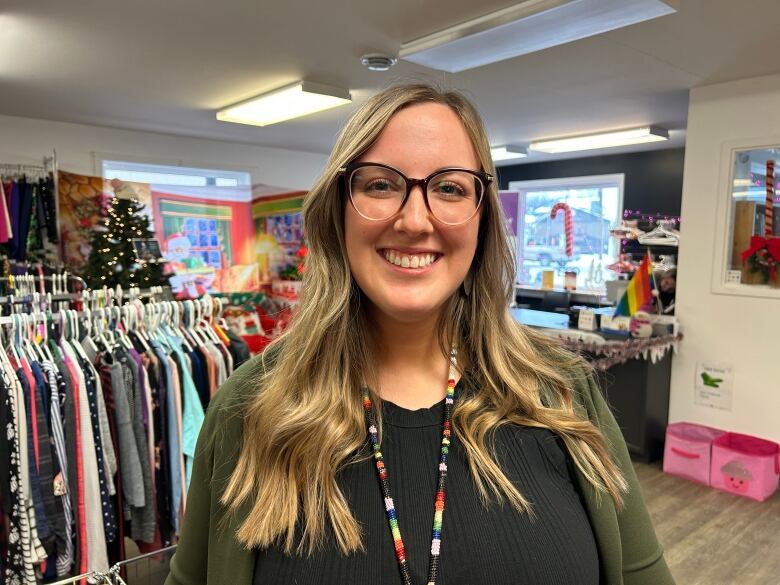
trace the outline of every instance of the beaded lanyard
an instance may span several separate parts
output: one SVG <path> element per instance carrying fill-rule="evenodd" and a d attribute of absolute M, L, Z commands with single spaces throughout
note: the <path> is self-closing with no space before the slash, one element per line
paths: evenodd
<path fill-rule="evenodd" d="M 427 585 L 435 585 L 438 576 L 445 496 L 445 482 L 447 475 L 447 463 L 451 432 L 451 421 L 454 399 L 456 364 L 455 351 L 451 355 L 451 360 L 442 428 L 442 435 L 437 490 L 435 500 L 432 536 Z M 394 542 L 396 556 L 402 579 L 403 585 L 413 585 L 393 499 L 391 497 L 387 471 L 381 451 L 373 409 L 368 390 L 363 388 L 363 399 L 367 425 L 373 449 L 377 472 L 385 504 L 387 517 Z"/>

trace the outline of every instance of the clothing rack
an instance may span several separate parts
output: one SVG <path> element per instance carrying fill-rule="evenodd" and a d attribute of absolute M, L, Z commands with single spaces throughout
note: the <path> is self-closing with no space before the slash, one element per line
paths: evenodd
<path fill-rule="evenodd" d="M 43 165 L 29 164 L 0 163 L 0 175 L 4 176 L 11 175 L 24 175 L 28 174 L 36 176 L 39 175 L 45 175 L 51 173 L 56 173 L 57 169 L 57 158 L 55 149 L 52 155 L 43 157 Z"/>
<path fill-rule="evenodd" d="M 70 585 L 85 580 L 89 583 L 94 583 L 98 585 L 105 583 L 113 585 L 125 584 L 125 582 L 120 576 L 120 571 L 132 564 L 167 553 L 173 552 L 177 549 L 177 545 L 173 545 L 148 553 L 139 555 L 116 563 L 106 573 L 96 572 L 92 572 L 79 575 L 55 582 L 49 585 Z"/>
<path fill-rule="evenodd" d="M 138 464 L 149 461 L 155 487 L 149 488 L 149 477 L 140 474 L 144 489 L 159 489 L 168 497 L 164 516 L 158 514 L 160 502 L 154 495 L 148 501 L 154 508 L 158 530 L 155 550 L 111 564 L 100 560 L 92 561 L 92 548 L 89 554 L 90 564 L 74 564 L 74 554 L 80 554 L 87 541 L 79 535 L 67 561 L 77 576 L 54 578 L 55 585 L 82 583 L 119 585 L 126 583 L 128 566 L 142 574 L 143 566 L 133 565 L 154 557 L 167 558 L 177 547 L 169 544 L 178 532 L 186 501 L 186 491 L 193 455 L 185 446 L 192 444 L 192 428 L 199 428 L 209 400 L 234 369 L 249 358 L 249 350 L 243 342 L 217 327 L 222 312 L 222 302 L 209 296 L 196 300 L 179 301 L 171 298 L 169 287 L 154 287 L 147 289 L 89 289 L 40 294 L 38 284 L 50 281 L 57 291 L 60 280 L 65 280 L 78 290 L 83 282 L 77 277 L 23 275 L 22 280 L 34 301 L 27 310 L 0 317 L 0 342 L 7 346 L 8 359 L 5 365 L 4 390 L 15 393 L 14 399 L 17 405 L 25 403 L 21 382 L 30 378 L 18 373 L 19 380 L 8 374 L 10 368 L 20 373 L 23 360 L 30 363 L 27 369 L 40 369 L 45 362 L 74 381 L 61 392 L 80 391 L 79 400 L 86 400 L 93 411 L 100 408 L 100 399 L 87 391 L 99 381 L 98 395 L 102 396 L 100 388 L 108 386 L 111 398 L 104 397 L 109 418 L 114 416 L 112 409 L 118 397 L 127 396 L 127 406 L 133 410 L 125 412 L 135 419 L 135 428 L 129 431 L 110 426 L 104 432 L 136 432 L 135 439 L 142 435 L 138 453 Z M 105 455 L 111 441 L 105 442 L 104 436 L 93 428 L 94 445 L 82 442 L 80 449 L 92 449 L 93 476 L 97 479 L 108 472 Z M 73 502 L 92 502 L 92 507 L 82 509 L 94 511 L 96 506 L 105 505 L 105 494 L 96 492 L 68 490 Z M 129 377 L 121 355 L 135 352 L 137 366 L 146 372 L 143 376 Z M 127 536 L 135 529 L 144 531 L 143 521 L 135 507 L 133 512 L 124 516 Z M 112 562 L 123 558 L 123 548 L 108 550 L 108 543 L 117 543 L 115 531 L 110 540 L 96 548 L 96 558 L 107 553 L 117 555 L 109 558 Z M 53 299 L 70 300 L 80 303 L 71 309 L 49 310 L 45 302 Z M 34 435 L 33 442 L 26 445 L 29 451 L 37 444 L 43 450 L 50 440 L 45 437 L 47 424 L 39 424 L 36 428 L 45 435 Z M 170 476 L 154 468 L 154 454 L 146 460 L 150 445 L 164 453 L 159 463 L 169 470 Z M 166 430 L 159 434 L 150 434 L 154 428 L 152 416 L 162 417 L 154 424 L 162 424 Z M 83 525 L 89 517 L 89 512 L 76 511 L 72 516 Z M 116 386 L 110 387 L 117 378 L 111 375 L 118 366 L 126 371 Z M 49 554 L 46 569 L 50 573 L 58 556 Z M 46 473 L 46 467 L 36 464 L 30 473 Z M 151 543 L 150 536 L 142 536 L 129 536 L 137 541 Z M 114 502 L 114 507 L 104 508 L 104 523 L 106 510 L 116 511 L 126 509 Z M 108 354 L 109 360 L 95 360 L 95 352 Z M 15 297 L 0 298 L 0 302 L 18 303 L 19 299 Z M 151 361 L 140 359 L 139 354 L 159 362 L 153 371 Z M 38 417 L 50 411 L 50 406 L 44 403 L 44 410 L 37 409 Z M 65 400 L 59 406 L 72 409 L 73 400 Z M 54 450 L 53 457 L 59 458 L 65 452 L 61 447 Z M 163 394 L 158 408 L 153 390 Z M 56 362 L 69 359 L 69 368 L 62 368 Z M 39 377 L 33 381 L 40 387 L 48 379 Z M 112 473 L 122 470 L 122 460 L 118 459 L 120 468 L 115 467 Z M 93 426 L 102 423 L 93 414 Z M 238 355 L 240 343 L 244 346 L 243 355 Z M 51 441 L 57 441 L 50 426 Z M 189 421 L 187 426 L 182 424 L 183 416 Z M 53 523 L 49 522 L 49 530 L 56 530 Z M 130 379 L 146 381 L 131 384 Z M 184 404 L 191 405 L 187 411 L 182 408 Z M 147 404 L 146 415 L 141 404 Z M 122 512 L 115 517 L 121 522 Z M 84 377 L 74 374 L 83 371 Z M 28 422 L 31 410 L 27 407 Z M 92 363 L 92 374 L 87 363 Z M 97 485 L 97 480 L 87 485 Z M 34 304 L 43 300 L 40 306 Z M 61 354 L 64 358 L 53 357 Z"/>
<path fill-rule="evenodd" d="M 26 164 L 0 163 L 0 176 L 13 175 L 24 175 L 29 174 L 41 178 L 51 173 L 53 179 L 54 189 L 55 211 L 57 220 L 56 227 L 58 246 L 62 245 L 61 229 L 59 220 L 60 214 L 60 208 L 58 178 L 58 161 L 56 149 L 52 149 L 52 154 L 48 156 L 44 156 L 42 160 L 42 165 Z"/>

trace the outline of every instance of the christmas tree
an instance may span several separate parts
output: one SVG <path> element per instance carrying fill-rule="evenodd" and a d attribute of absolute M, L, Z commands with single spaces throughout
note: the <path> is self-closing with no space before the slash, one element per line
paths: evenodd
<path fill-rule="evenodd" d="M 150 230 L 149 217 L 143 213 L 144 205 L 135 198 L 119 198 L 115 196 L 105 208 L 103 221 L 94 228 L 91 240 L 91 250 L 83 275 L 89 286 L 94 289 L 119 285 L 123 288 L 138 287 L 144 288 L 168 285 L 168 277 L 163 274 L 165 264 L 154 262 L 151 258 L 139 259 L 133 240 L 148 240 L 154 237 L 154 233 Z"/>

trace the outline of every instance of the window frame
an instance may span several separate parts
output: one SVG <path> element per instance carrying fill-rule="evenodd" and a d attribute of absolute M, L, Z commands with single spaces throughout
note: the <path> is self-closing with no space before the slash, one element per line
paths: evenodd
<path fill-rule="evenodd" d="M 564 189 L 585 188 L 601 186 L 606 183 L 618 185 L 617 223 L 619 224 L 623 217 L 624 207 L 625 181 L 625 173 L 613 173 L 609 174 L 574 176 L 544 179 L 509 181 L 506 191 L 517 192 L 519 198 L 525 198 L 528 191 L 543 190 L 552 190 L 549 188 L 560 188 Z M 518 235 L 515 239 L 515 253 L 517 260 L 522 256 L 519 247 L 524 244 L 525 218 L 516 218 Z M 592 292 L 605 293 L 607 280 L 603 280 L 604 284 L 601 289 L 577 289 L 577 292 Z M 516 262 L 516 270 L 515 281 L 520 284 L 517 279 L 520 267 Z M 519 200 L 517 209 L 522 209 L 526 206 Z M 538 288 L 533 285 L 523 285 Z"/>

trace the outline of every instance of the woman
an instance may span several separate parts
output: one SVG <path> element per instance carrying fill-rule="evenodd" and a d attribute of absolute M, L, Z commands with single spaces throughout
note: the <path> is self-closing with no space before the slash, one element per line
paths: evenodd
<path fill-rule="evenodd" d="M 585 364 L 547 339 L 514 323 L 508 312 L 515 266 L 507 239 L 485 130 L 474 108 L 463 96 L 422 85 L 392 87 L 369 100 L 344 127 L 322 177 L 306 198 L 304 217 L 309 247 L 301 306 L 289 331 L 262 356 L 236 372 L 212 402 L 200 437 L 179 548 L 172 561 L 168 584 L 274 584 L 387 583 L 583 585 L 664 585 L 673 583 L 641 497 L 622 436 Z"/>

